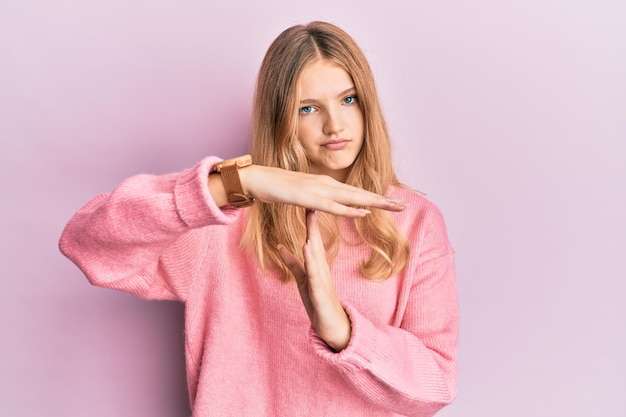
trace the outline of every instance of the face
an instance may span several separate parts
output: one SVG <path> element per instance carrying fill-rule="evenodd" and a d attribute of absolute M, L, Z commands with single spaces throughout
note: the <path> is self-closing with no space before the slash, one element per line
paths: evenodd
<path fill-rule="evenodd" d="M 340 181 L 345 182 L 350 169 L 361 149 L 364 138 L 364 127 L 363 116 L 352 79 L 347 72 L 335 64 L 326 60 L 320 59 L 306 65 L 302 72 L 298 83 L 300 95 L 298 122 L 298 137 L 307 154 L 312 173 L 328 175 Z"/>

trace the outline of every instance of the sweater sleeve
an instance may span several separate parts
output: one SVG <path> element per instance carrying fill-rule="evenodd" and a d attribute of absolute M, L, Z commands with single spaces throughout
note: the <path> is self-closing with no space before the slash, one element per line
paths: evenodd
<path fill-rule="evenodd" d="M 60 251 L 81 269 L 93 285 L 125 291 L 143 298 L 185 300 L 191 285 L 194 270 L 198 268 L 202 258 L 199 254 L 208 243 L 200 235 L 203 226 L 230 224 L 235 220 L 238 210 L 228 207 L 221 209 L 212 200 L 207 184 L 209 172 L 220 159 L 208 156 L 193 168 L 177 173 L 158 176 L 142 174 L 131 177 L 120 184 L 113 192 L 100 195 L 91 200 L 70 219 L 61 236 L 59 244 Z"/>
<path fill-rule="evenodd" d="M 376 325 L 349 304 L 345 303 L 344 307 L 352 323 L 352 334 L 348 347 L 336 354 L 311 330 L 310 337 L 315 352 L 339 371 L 353 388 L 368 401 L 386 410 L 403 415 L 418 417 L 430 417 L 455 398 L 457 373 L 456 364 L 458 337 L 458 305 L 453 251 L 448 241 L 443 220 L 438 210 L 434 209 L 434 214 L 425 227 L 418 249 L 417 261 L 410 265 L 412 276 L 409 298 L 400 327 Z"/>

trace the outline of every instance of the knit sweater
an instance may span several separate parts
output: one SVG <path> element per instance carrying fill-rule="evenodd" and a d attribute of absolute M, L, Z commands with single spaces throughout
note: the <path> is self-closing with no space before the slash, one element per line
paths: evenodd
<path fill-rule="evenodd" d="M 81 208 L 68 223 L 60 239 L 60 250 L 77 265 L 93 285 L 120 290 L 148 299 L 178 300 L 185 303 L 185 344 L 188 389 L 194 417 L 224 416 L 275 417 L 325 416 L 342 417 L 431 416 L 455 398 L 458 327 L 458 310 L 453 253 L 440 211 L 420 194 L 401 187 L 391 187 L 388 195 L 408 203 L 405 211 L 391 213 L 401 232 L 409 239 L 412 253 L 403 272 L 379 282 L 361 276 L 358 265 L 371 254 L 369 246 L 340 243 L 331 268 L 336 290 L 352 324 L 349 345 L 337 354 L 314 333 L 294 281 L 282 282 L 275 271 L 261 269 L 256 257 L 241 251 L 240 244 L 247 210 L 216 206 L 207 187 L 207 177 L 220 158 L 208 157 L 192 168 L 182 172 L 158 176 L 141 174 L 127 179 L 112 192 L 98 196 Z M 356 236 L 351 220 L 339 219 L 342 242 Z"/>

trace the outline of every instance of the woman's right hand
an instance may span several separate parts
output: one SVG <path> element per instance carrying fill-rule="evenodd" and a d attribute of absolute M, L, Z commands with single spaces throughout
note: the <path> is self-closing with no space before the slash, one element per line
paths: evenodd
<path fill-rule="evenodd" d="M 383 196 L 337 181 L 329 176 L 290 171 L 285 169 L 255 165 L 240 169 L 240 176 L 244 189 L 258 201 L 269 203 L 285 203 L 347 217 L 363 217 L 369 213 L 368 208 L 376 208 L 393 211 L 401 211 L 406 207 L 406 203 Z"/>
<path fill-rule="evenodd" d="M 392 211 L 401 211 L 407 206 L 403 202 L 345 184 L 328 176 L 291 171 L 279 168 L 256 165 L 250 165 L 239 170 L 240 178 L 244 190 L 258 201 L 268 203 L 282 203 L 295 205 L 310 209 L 347 217 L 363 217 L 369 213 L 368 208 L 377 208 Z M 218 206 L 223 206 L 229 203 L 219 173 L 212 173 L 209 177 L 209 188 L 213 198 Z"/>

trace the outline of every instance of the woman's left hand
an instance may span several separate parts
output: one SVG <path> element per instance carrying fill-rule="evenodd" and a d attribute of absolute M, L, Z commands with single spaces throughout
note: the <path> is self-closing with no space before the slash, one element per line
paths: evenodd
<path fill-rule="evenodd" d="M 350 321 L 337 296 L 327 260 L 321 236 L 317 222 L 317 213 L 312 210 L 307 210 L 306 220 L 307 230 L 307 240 L 303 248 L 304 265 L 296 257 L 283 246 L 279 246 L 278 251 L 283 262 L 295 277 L 302 301 L 313 326 L 318 336 L 337 352 L 341 351 L 348 345 L 351 334 L 351 326 Z"/>

